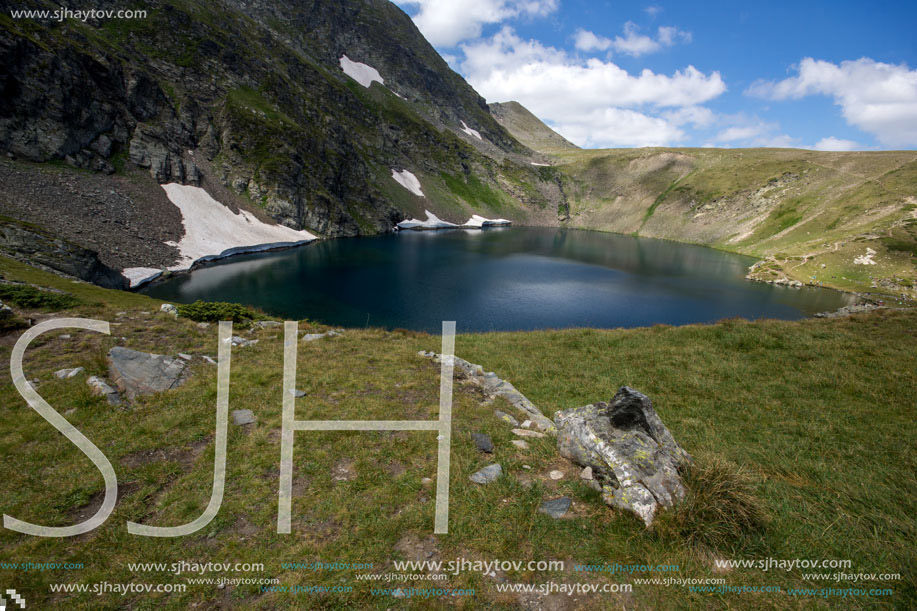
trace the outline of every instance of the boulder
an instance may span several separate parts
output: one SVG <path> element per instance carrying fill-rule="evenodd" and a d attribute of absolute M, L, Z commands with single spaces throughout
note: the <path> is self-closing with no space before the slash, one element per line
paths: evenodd
<path fill-rule="evenodd" d="M 244 409 L 242 410 L 234 410 L 232 413 L 232 418 L 235 425 L 242 426 L 254 424 L 256 421 L 255 417 L 252 411 L 248 409 Z"/>
<path fill-rule="evenodd" d="M 593 477 L 601 487 L 603 499 L 608 505 L 633 512 L 649 527 L 659 507 L 670 507 L 685 497 L 685 488 L 678 469 L 691 462 L 690 456 L 678 445 L 653 408 L 649 397 L 628 387 L 622 387 L 609 403 L 602 402 L 555 413 L 555 420 L 558 431 L 558 446 L 560 454 L 583 467 L 591 467 Z"/>
<path fill-rule="evenodd" d="M 564 516 L 570 508 L 572 501 L 568 496 L 543 501 L 537 512 L 546 514 L 555 519 L 558 519 Z"/>
<path fill-rule="evenodd" d="M 500 478 L 503 474 L 502 465 L 495 463 L 483 468 L 470 476 L 469 479 L 473 482 L 478 484 L 485 485 L 493 482 Z"/>
<path fill-rule="evenodd" d="M 183 384 L 187 380 L 186 360 L 136 351 L 118 346 L 109 350 L 109 358 L 111 377 L 120 390 L 130 399 L 143 395 L 170 390 Z"/>
<path fill-rule="evenodd" d="M 84 367 L 76 367 L 78 368 L 66 369 L 62 369 L 54 372 L 54 376 L 59 379 L 69 379 L 77 376 L 84 372 Z"/>
<path fill-rule="evenodd" d="M 518 427 L 519 423 L 517 419 L 510 415 L 498 409 L 494 409 L 494 414 L 497 418 L 504 422 L 509 424 L 514 427 Z"/>
<path fill-rule="evenodd" d="M 166 303 L 161 305 L 160 311 L 174 317 L 178 317 L 179 312 L 177 307 L 175 305 Z"/>
<path fill-rule="evenodd" d="M 488 435 L 480 433 L 472 433 L 472 438 L 478 450 L 485 453 L 492 453 L 495 448 L 491 439 Z"/>

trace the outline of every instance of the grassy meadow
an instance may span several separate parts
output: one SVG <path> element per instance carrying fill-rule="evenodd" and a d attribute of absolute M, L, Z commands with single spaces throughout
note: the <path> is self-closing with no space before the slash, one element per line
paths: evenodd
<path fill-rule="evenodd" d="M 487 404 L 479 390 L 458 380 L 455 387 L 449 535 L 433 535 L 435 484 L 435 432 L 296 432 L 292 535 L 276 534 L 280 442 L 283 329 L 236 325 L 235 334 L 260 342 L 233 350 L 229 409 L 252 409 L 258 421 L 253 427 L 229 426 L 226 490 L 221 510 L 211 524 L 193 535 L 172 540 L 129 536 L 125 521 L 164 526 L 183 524 L 199 517 L 210 498 L 217 370 L 199 356 L 217 356 L 217 328 L 159 313 L 160 301 L 69 281 L 2 258 L 3 278 L 63 290 L 80 301 L 63 311 L 23 307 L 22 317 L 37 320 L 66 315 L 110 321 L 111 336 L 76 330 L 51 332 L 35 341 L 25 356 L 25 373 L 43 396 L 100 448 L 114 465 L 120 487 L 118 504 L 106 524 L 94 531 L 71 539 L 42 539 L 0 529 L 0 548 L 5 563 L 82 562 L 80 570 L 20 571 L 0 568 L 0 577 L 26 595 L 31 608 L 240 609 L 465 608 L 469 609 L 912 608 L 917 604 L 917 310 L 883 311 L 842 319 L 793 322 L 727 320 L 714 325 L 459 335 L 455 353 L 510 381 L 546 413 L 608 399 L 625 383 L 649 395 L 676 439 L 694 458 L 688 503 L 660 516 L 649 531 L 633 516 L 609 509 L 579 477 L 579 469 L 559 457 L 552 438 L 530 439 L 527 451 L 511 446 L 511 429 L 492 414 L 495 407 L 514 413 L 508 404 Z M 299 344 L 296 387 L 308 393 L 297 401 L 297 419 L 436 419 L 439 401 L 439 367 L 416 352 L 440 349 L 440 338 L 420 332 L 348 329 L 339 337 Z M 0 378 L 2 513 L 46 525 L 70 525 L 96 512 L 104 486 L 99 473 L 81 453 L 24 403 L 4 366 Z M 114 344 L 161 354 L 191 353 L 192 378 L 182 387 L 116 407 L 89 393 L 86 375 L 107 376 L 106 353 Z M 564 571 L 463 572 L 444 581 L 391 583 L 357 580 L 358 573 L 393 573 L 395 560 L 457 560 L 563 560 Z M 52 593 L 52 583 L 185 583 L 188 577 L 277 579 L 283 586 L 324 587 L 347 591 L 299 593 L 264 592 L 261 585 L 189 585 L 187 592 L 142 594 Z M 850 559 L 849 573 L 899 573 L 901 579 L 851 583 L 804 576 L 805 570 L 717 569 L 716 559 Z M 726 586 L 779 586 L 783 592 L 699 592 L 682 585 L 637 584 L 659 573 L 578 573 L 574 564 L 678 565 L 679 579 L 723 579 Z M 497 591 L 501 583 L 630 583 L 632 591 L 609 594 L 532 596 Z M 129 570 L 129 562 L 183 562 L 263 563 L 261 572 L 193 575 Z M 475 596 L 392 598 L 372 590 L 399 587 L 474 588 Z M 789 588 L 853 588 L 891 588 L 891 596 L 791 596 Z M 542 501 L 562 495 L 573 498 L 572 510 L 559 520 L 537 512 Z M 501 463 L 505 476 L 487 487 L 470 483 L 467 476 L 493 461 Z M 372 570 L 310 570 L 283 565 L 311 561 L 372 564 Z M 473 432 L 488 433 L 496 446 L 492 456 L 479 453 L 470 439 Z M 7 364 L 19 330 L 0 335 L 0 360 Z M 52 372 L 82 365 L 83 376 L 59 381 Z M 301 320 L 301 332 L 325 329 Z M 559 481 L 547 476 L 552 469 L 565 472 Z M 743 507 L 755 518 L 742 520 Z"/>

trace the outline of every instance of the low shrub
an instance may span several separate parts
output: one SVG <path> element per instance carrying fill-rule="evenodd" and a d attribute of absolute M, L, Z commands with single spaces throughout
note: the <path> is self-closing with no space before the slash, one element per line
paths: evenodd
<path fill-rule="evenodd" d="M 0 283 L 0 301 L 8 302 L 25 309 L 37 309 L 55 311 L 71 308 L 81 304 L 81 300 L 70 294 L 40 290 L 30 285 L 7 283 Z"/>
<path fill-rule="evenodd" d="M 235 323 L 242 323 L 260 318 L 259 314 L 252 309 L 239 304 L 223 302 L 211 302 L 197 301 L 190 304 L 181 304 L 177 306 L 179 315 L 197 322 L 208 322 L 231 321 Z"/>

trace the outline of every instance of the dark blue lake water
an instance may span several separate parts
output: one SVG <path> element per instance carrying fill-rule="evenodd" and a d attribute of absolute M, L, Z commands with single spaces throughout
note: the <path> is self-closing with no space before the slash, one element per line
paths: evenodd
<path fill-rule="evenodd" d="M 151 285 L 141 292 L 174 302 L 229 301 L 256 306 L 276 316 L 351 327 L 376 326 L 439 332 L 442 320 L 456 320 L 458 332 L 582 327 L 604 328 L 711 322 L 728 317 L 797 319 L 820 311 L 833 310 L 851 302 L 851 297 L 829 289 L 778 287 L 744 280 L 753 258 L 667 241 L 578 230 L 547 228 L 497 228 L 484 230 L 408 231 L 377 237 L 329 240 L 286 251 L 239 256 Z"/>

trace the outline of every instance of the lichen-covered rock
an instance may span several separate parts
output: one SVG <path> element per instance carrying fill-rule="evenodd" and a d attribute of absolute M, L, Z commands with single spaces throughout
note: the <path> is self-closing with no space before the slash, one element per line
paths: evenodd
<path fill-rule="evenodd" d="M 655 412 L 649 397 L 628 387 L 622 387 L 609 403 L 599 403 L 557 412 L 554 419 L 558 430 L 558 449 L 562 455 L 583 467 L 591 467 L 593 476 L 601 487 L 604 500 L 608 505 L 631 511 L 640 517 L 648 527 L 652 523 L 657 508 L 671 506 L 685 497 L 685 488 L 678 472 L 680 467 L 690 462 L 691 458 L 678 444 Z"/>

